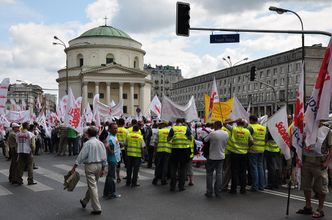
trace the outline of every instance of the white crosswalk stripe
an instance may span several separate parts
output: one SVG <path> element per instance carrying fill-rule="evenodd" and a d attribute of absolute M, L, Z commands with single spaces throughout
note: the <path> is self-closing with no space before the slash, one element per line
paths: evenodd
<path fill-rule="evenodd" d="M 27 185 L 26 178 L 27 180 L 27 176 L 28 175 L 24 174 L 23 179 L 23 186 L 35 192 L 45 191 L 52 190 L 54 189 L 46 185 L 41 183 L 41 182 L 34 180 L 34 181 L 38 183 L 35 185 Z M 9 170 L 7 169 L 2 169 L 4 170 L 0 170 L 0 173 L 4 174 L 7 178 L 9 175 Z"/>
<path fill-rule="evenodd" d="M 3 196 L 13 194 L 13 193 L 9 191 L 9 190 L 4 187 L 0 185 L 0 196 Z"/>

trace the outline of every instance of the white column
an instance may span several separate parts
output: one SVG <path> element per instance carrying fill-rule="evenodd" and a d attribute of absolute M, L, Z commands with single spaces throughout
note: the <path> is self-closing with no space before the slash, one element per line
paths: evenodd
<path fill-rule="evenodd" d="M 88 104 L 88 82 L 83 82 L 82 94 L 83 102 L 82 101 L 83 105 L 82 104 L 83 111 L 84 109 Z"/>
<path fill-rule="evenodd" d="M 119 97 L 118 101 L 119 103 L 122 99 L 123 101 L 123 84 L 121 81 L 119 84 Z"/>
<path fill-rule="evenodd" d="M 143 112 L 145 111 L 144 106 L 144 95 L 145 83 L 141 83 L 140 86 L 140 92 L 139 97 L 140 99 L 139 106 L 142 112 Z"/>
<path fill-rule="evenodd" d="M 134 102 L 134 83 L 130 83 L 130 94 L 129 96 L 130 106 L 129 110 L 130 109 L 129 113 L 133 116 L 135 115 Z"/>
<path fill-rule="evenodd" d="M 99 82 L 95 82 L 95 94 L 93 95 L 99 94 Z"/>
<path fill-rule="evenodd" d="M 111 82 L 106 82 L 106 104 L 108 104 L 112 101 L 110 100 L 111 98 L 111 93 L 110 95 L 111 91 L 110 86 L 111 86 Z"/>

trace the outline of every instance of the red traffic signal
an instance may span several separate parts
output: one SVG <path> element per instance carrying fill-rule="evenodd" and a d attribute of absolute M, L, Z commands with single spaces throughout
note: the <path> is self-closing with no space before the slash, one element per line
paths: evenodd
<path fill-rule="evenodd" d="M 189 36 L 190 22 L 189 23 L 190 17 L 190 5 L 189 3 L 177 2 L 176 7 L 176 35 L 181 36 Z"/>

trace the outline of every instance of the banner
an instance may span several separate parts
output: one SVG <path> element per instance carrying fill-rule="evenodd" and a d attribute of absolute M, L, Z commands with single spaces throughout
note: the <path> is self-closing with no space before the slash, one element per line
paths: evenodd
<path fill-rule="evenodd" d="M 314 145 L 316 142 L 318 131 L 319 124 L 320 120 L 329 119 L 329 113 L 331 97 L 332 89 L 332 82 L 331 78 L 332 68 L 332 63 L 331 59 L 332 59 L 331 53 L 332 45 L 332 37 L 326 50 L 324 56 L 317 79 L 310 98 L 308 102 L 307 108 L 305 114 L 305 128 L 306 138 L 305 140 L 306 146 Z"/>
<path fill-rule="evenodd" d="M 288 129 L 288 124 L 286 106 L 284 106 L 271 117 L 266 123 L 270 133 L 272 137 L 278 145 L 280 148 L 286 160 L 291 159 L 290 146 L 290 141 L 287 129 Z"/>
<path fill-rule="evenodd" d="M 234 99 L 232 107 L 232 112 L 230 117 L 232 120 L 236 120 L 240 118 L 249 121 L 249 114 L 244 108 L 240 102 L 237 98 L 238 97 L 234 96 Z"/>
<path fill-rule="evenodd" d="M 10 123 L 7 119 L 4 114 L 0 114 L 0 125 L 2 128 L 5 127 L 10 127 Z"/>
<path fill-rule="evenodd" d="M 95 95 L 96 99 L 94 100 L 93 107 L 94 111 L 98 111 L 99 116 L 101 121 L 112 121 L 112 118 L 115 117 L 121 117 L 123 114 L 123 102 L 122 100 L 117 104 L 113 106 L 107 105 L 99 101 L 99 95 L 97 98 Z"/>
<path fill-rule="evenodd" d="M 155 95 L 150 104 L 148 108 L 148 111 L 150 111 L 156 114 L 158 119 L 160 119 L 161 113 L 161 103 L 157 96 L 158 95 Z"/>
<path fill-rule="evenodd" d="M 224 121 L 230 117 L 232 111 L 233 99 L 233 98 L 230 99 L 224 102 L 214 103 L 213 107 L 212 112 L 211 122 L 220 121 L 224 120 Z M 208 120 L 209 106 L 210 98 L 206 93 L 204 96 L 205 111 L 205 115 L 204 120 L 206 123 Z M 222 114 L 220 111 L 221 108 Z M 224 117 L 221 117 L 222 116 Z"/>
<path fill-rule="evenodd" d="M 5 113 L 7 98 L 8 89 L 10 82 L 9 78 L 4 78 L 6 79 L 3 79 L 0 85 L 0 115 Z"/>
<path fill-rule="evenodd" d="M 196 107 L 195 102 L 194 96 L 193 95 L 187 104 L 188 105 L 182 106 L 177 104 L 172 101 L 167 97 L 164 94 L 162 101 L 161 120 L 170 121 L 175 122 L 177 118 L 183 118 L 188 122 L 199 120 Z"/>
<path fill-rule="evenodd" d="M 211 122 L 212 118 L 213 108 L 215 103 L 220 103 L 218 92 L 216 84 L 215 76 L 214 78 L 210 97 L 208 108 L 208 115 L 207 122 Z M 218 111 L 221 113 L 221 117 L 223 120 L 224 116 L 222 114 L 222 110 Z M 222 108 L 220 107 L 222 106 L 218 105 L 219 108 Z"/>
<path fill-rule="evenodd" d="M 30 117 L 30 111 L 28 110 L 24 111 L 8 111 L 6 115 L 7 120 L 10 122 L 21 123 L 26 122 L 30 122 L 31 118 Z"/>

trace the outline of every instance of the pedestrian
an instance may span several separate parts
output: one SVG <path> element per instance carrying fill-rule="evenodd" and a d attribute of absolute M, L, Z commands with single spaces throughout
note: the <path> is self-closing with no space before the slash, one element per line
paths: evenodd
<path fill-rule="evenodd" d="M 17 134 L 20 130 L 20 125 L 16 123 L 12 123 L 11 128 L 12 126 L 12 129 L 9 134 L 8 137 L 7 141 L 9 149 L 10 156 L 11 160 L 9 172 L 9 182 L 12 184 L 17 184 L 21 181 L 19 181 L 18 170 L 18 162 L 17 145 L 16 136 Z"/>
<path fill-rule="evenodd" d="M 222 191 L 227 192 L 228 191 L 228 187 L 231 180 L 231 165 L 230 148 L 232 148 L 231 136 L 231 132 L 224 126 L 223 125 L 222 130 L 228 133 L 228 137 L 225 152 L 225 158 L 223 163 L 222 180 L 222 184 L 221 189 Z M 225 122 L 227 123 L 232 120 L 228 119 L 225 119 L 227 120 Z"/>
<path fill-rule="evenodd" d="M 67 139 L 67 126 L 66 128 L 65 124 L 61 124 L 59 127 L 59 147 L 57 155 L 60 156 L 65 156 L 66 153 L 68 140 Z"/>
<path fill-rule="evenodd" d="M 120 145 L 118 140 L 116 136 L 118 128 L 116 123 L 110 123 L 108 126 L 109 134 L 106 140 L 105 144 L 107 155 L 108 170 L 104 187 L 103 196 L 106 199 L 111 199 L 118 198 L 122 195 L 116 195 L 115 171 L 117 163 L 121 160 L 121 154 Z"/>
<path fill-rule="evenodd" d="M 190 153 L 191 155 L 190 147 L 187 141 L 192 139 L 190 128 L 184 125 L 184 119 L 178 118 L 175 125 L 171 128 L 167 139 L 170 141 L 172 140 L 172 148 L 170 160 L 171 174 L 170 191 L 175 191 L 177 180 L 177 173 L 178 175 L 178 187 L 180 192 L 185 190 L 184 185 L 185 184 L 186 166 L 190 159 Z"/>
<path fill-rule="evenodd" d="M 72 156 L 70 155 L 76 156 L 78 153 L 78 133 L 75 129 L 71 128 L 68 128 L 67 131 L 67 136 L 68 152 L 68 156 Z"/>
<path fill-rule="evenodd" d="M 98 131 L 96 127 L 92 126 L 88 128 L 87 133 L 89 140 L 84 143 L 83 147 L 76 160 L 71 172 L 74 173 L 76 168 L 79 164 L 85 164 L 85 171 L 87 182 L 88 188 L 84 198 L 80 200 L 82 208 L 85 208 L 89 201 L 91 200 L 91 204 L 93 211 L 91 211 L 91 214 L 96 215 L 100 215 L 102 211 L 98 196 L 98 187 L 97 185 L 99 178 L 103 176 L 104 170 L 107 162 L 106 159 L 106 151 L 105 147 L 103 143 L 97 139 Z"/>
<path fill-rule="evenodd" d="M 214 123 L 214 130 L 204 139 L 210 142 L 209 156 L 208 157 L 206 167 L 206 191 L 205 196 L 209 198 L 213 196 L 213 192 L 216 197 L 219 197 L 221 188 L 222 181 L 222 177 L 223 165 L 225 157 L 225 151 L 227 143 L 228 138 L 228 132 L 221 130 L 222 126 L 221 120 Z M 216 172 L 215 182 L 213 187 L 213 173 Z"/>
<path fill-rule="evenodd" d="M 304 192 L 305 200 L 306 202 L 304 207 L 296 212 L 299 214 L 312 215 L 313 218 L 320 218 L 325 216 L 323 209 L 325 198 L 329 192 L 328 185 L 328 176 L 327 169 L 329 165 L 330 161 L 332 157 L 332 132 L 329 127 L 329 131 L 324 141 L 317 140 L 317 145 L 321 145 L 321 151 L 319 152 L 315 151 L 315 146 L 306 146 L 303 151 L 303 162 L 301 174 L 301 188 Z M 318 194 L 318 199 L 319 203 L 316 211 L 312 211 L 311 200 L 311 190 Z M 325 125 L 320 121 L 320 127 Z"/>
<path fill-rule="evenodd" d="M 121 160 L 118 162 L 116 170 L 117 179 L 117 183 L 120 183 L 121 181 L 120 173 L 121 163 L 123 162 L 125 166 L 126 169 L 127 165 L 127 157 L 125 147 L 125 142 L 128 134 L 128 130 L 124 127 L 125 125 L 125 120 L 122 118 L 121 117 L 118 121 L 118 127 L 116 136 L 119 142 L 121 151 Z"/>
<path fill-rule="evenodd" d="M 23 177 L 24 169 L 27 165 L 28 173 L 28 185 L 32 185 L 37 184 L 33 179 L 33 155 L 35 148 L 35 143 L 34 134 L 28 131 L 29 126 L 29 122 L 24 122 L 22 125 L 22 131 L 18 132 L 16 136 L 17 147 L 18 159 L 18 184 L 21 185 L 23 184 Z"/>
<path fill-rule="evenodd" d="M 143 138 L 143 136 L 139 133 L 139 129 L 138 125 L 134 125 L 132 128 L 132 132 L 130 132 L 127 136 L 126 142 L 127 162 L 127 175 L 126 186 L 136 187 L 141 185 L 137 183 L 139 169 L 143 155 L 143 148 L 145 145 Z"/>

